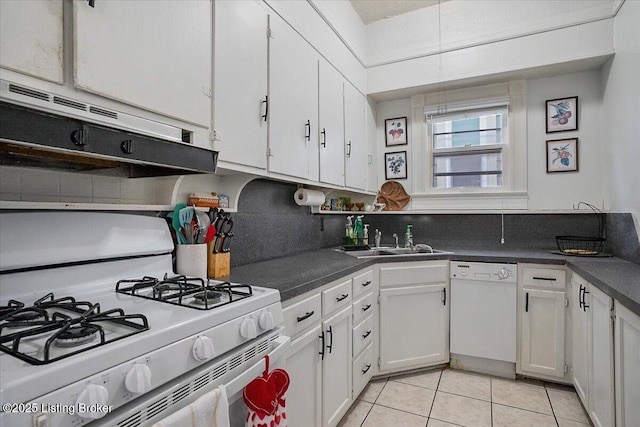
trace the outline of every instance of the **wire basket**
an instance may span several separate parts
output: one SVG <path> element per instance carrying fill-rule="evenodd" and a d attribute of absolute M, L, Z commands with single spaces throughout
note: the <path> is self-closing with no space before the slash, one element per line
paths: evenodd
<path fill-rule="evenodd" d="M 605 215 L 599 209 L 594 206 L 584 202 L 579 202 L 577 206 L 574 206 L 574 209 L 579 209 L 580 205 L 583 204 L 591 208 L 594 213 L 594 217 L 597 222 L 598 230 L 598 237 L 570 236 L 556 236 L 556 243 L 559 250 L 564 253 L 570 255 L 592 256 L 597 255 L 602 251 L 606 238 L 607 227 Z"/>

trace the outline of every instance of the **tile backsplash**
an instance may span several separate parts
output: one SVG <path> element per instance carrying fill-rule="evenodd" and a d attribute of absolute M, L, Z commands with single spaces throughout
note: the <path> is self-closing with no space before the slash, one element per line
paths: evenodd
<path fill-rule="evenodd" d="M 397 233 L 403 245 L 405 225 L 413 224 L 414 242 L 431 244 L 435 247 L 457 247 L 499 249 L 527 249 L 556 250 L 555 235 L 597 236 L 597 224 L 591 214 L 505 214 L 504 219 L 504 234 L 501 214 L 365 214 L 364 223 L 370 224 L 371 234 L 377 228 L 382 231 L 382 242 L 390 245 L 393 241 L 392 234 Z M 308 207 L 300 207 L 292 200 L 297 185 L 259 179 L 251 182 L 243 190 L 239 199 L 238 212 L 233 214 L 235 239 L 231 261 L 234 266 L 287 255 L 306 250 L 341 246 L 347 214 L 311 214 Z M 630 214 L 607 214 L 609 232 L 605 251 L 635 263 L 640 263 L 640 245 Z M 503 234 L 506 241 L 501 244 Z"/>
<path fill-rule="evenodd" d="M 297 206 L 292 197 L 298 187 L 294 184 L 258 179 L 248 183 L 241 193 L 238 202 L 238 212 L 234 214 L 234 236 L 231 265 L 239 265 L 288 255 L 307 250 L 341 246 L 347 214 L 311 214 L 309 207 Z M 402 245 L 406 224 L 413 224 L 414 241 L 444 248 L 448 246 L 493 249 L 510 249 L 525 248 L 549 250 L 555 249 L 555 235 L 593 235 L 597 232 L 591 214 L 508 214 L 504 216 L 504 244 L 500 243 L 503 225 L 499 214 L 413 214 L 366 215 L 364 223 L 370 224 L 371 235 L 376 228 L 382 231 L 382 243 L 389 244 L 393 242 L 392 233 L 398 233 Z M 136 179 L 70 172 L 2 166 L 0 170 L 0 200 L 11 201 L 99 203 L 153 204 L 164 181 L 152 178 Z M 640 263 L 640 245 L 631 214 L 615 213 L 607 214 L 608 236 L 605 251 L 632 262 Z"/>
<path fill-rule="evenodd" d="M 11 201 L 95 203 L 153 204 L 158 185 L 161 185 L 161 181 L 147 178 L 141 179 L 130 179 L 117 176 L 99 175 L 86 173 L 58 171 L 45 169 L 2 166 L 0 170 L 0 200 Z"/>

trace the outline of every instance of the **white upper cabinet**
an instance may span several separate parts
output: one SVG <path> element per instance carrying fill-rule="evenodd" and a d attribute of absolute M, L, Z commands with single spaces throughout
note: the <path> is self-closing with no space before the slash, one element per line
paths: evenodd
<path fill-rule="evenodd" d="M 367 189 L 367 181 L 368 169 L 367 165 L 368 147 L 366 136 L 366 98 L 361 94 L 349 83 L 345 81 L 344 85 L 345 131 L 345 147 L 346 151 L 345 176 L 345 185 L 348 187 L 363 190 Z"/>
<path fill-rule="evenodd" d="M 0 66 L 57 83 L 62 84 L 64 79 L 63 64 L 63 0 L 32 0 L 28 1 L 0 1 Z"/>
<path fill-rule="evenodd" d="M 344 138 L 344 117 L 343 78 L 335 68 L 325 61 L 321 59 L 319 70 L 319 136 L 320 158 L 320 181 L 324 183 L 343 186 L 344 184 L 345 156 L 344 151 L 345 147 Z"/>
<path fill-rule="evenodd" d="M 183 1 L 171 0 L 156 2 L 141 0 L 125 1 L 98 1 L 91 8 L 86 1 L 73 2 L 74 20 L 74 83 L 77 88 L 163 115 L 208 128 L 211 124 L 212 2 L 191 0 Z"/>
<path fill-rule="evenodd" d="M 215 1 L 215 8 L 214 115 L 215 147 L 220 153 L 219 161 L 263 169 L 267 168 L 267 66 L 268 42 L 267 35 L 269 15 L 262 2 L 252 1 Z"/>
<path fill-rule="evenodd" d="M 273 13 L 270 18 L 269 63 L 269 95 L 268 106 L 269 134 L 268 145 L 269 149 L 268 168 L 270 172 L 314 181 L 318 179 L 317 139 L 318 119 L 318 62 L 319 56 L 313 48 L 285 22 Z"/>

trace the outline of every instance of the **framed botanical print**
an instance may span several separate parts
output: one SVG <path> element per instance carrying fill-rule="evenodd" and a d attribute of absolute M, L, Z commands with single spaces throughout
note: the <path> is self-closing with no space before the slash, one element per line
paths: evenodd
<path fill-rule="evenodd" d="M 401 118 L 386 119 L 385 124 L 386 146 L 407 145 L 407 133 L 406 129 L 407 123 L 407 117 L 399 117 Z"/>
<path fill-rule="evenodd" d="M 578 141 L 577 137 L 572 139 L 554 140 L 547 140 L 546 154 L 547 158 L 546 162 L 547 168 L 547 173 L 556 172 L 565 172 L 578 171 Z"/>
<path fill-rule="evenodd" d="M 406 151 L 402 151 L 400 152 L 385 153 L 385 176 L 386 180 L 393 179 L 407 179 L 407 172 Z"/>
<path fill-rule="evenodd" d="M 565 98 L 555 99 L 546 101 L 546 133 L 569 131 L 576 130 L 578 129 L 578 96 Z"/>

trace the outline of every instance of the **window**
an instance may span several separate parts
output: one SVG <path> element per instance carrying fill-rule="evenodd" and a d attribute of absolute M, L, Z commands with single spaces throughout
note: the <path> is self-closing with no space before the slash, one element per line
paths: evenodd
<path fill-rule="evenodd" d="M 528 204 L 527 183 L 527 128 L 526 81 L 514 81 L 434 92 L 411 96 L 412 115 L 411 124 L 412 141 L 418 142 L 408 146 L 408 160 L 411 164 L 410 190 L 411 194 L 411 210 L 427 212 L 497 211 L 527 209 Z"/>
<path fill-rule="evenodd" d="M 431 185 L 433 189 L 454 189 L 458 188 L 479 189 L 502 188 L 505 163 L 503 158 L 508 147 L 508 105 L 501 105 L 496 107 L 458 111 L 453 113 L 436 115 L 427 115 L 428 142 L 431 149 L 431 168 Z"/>

